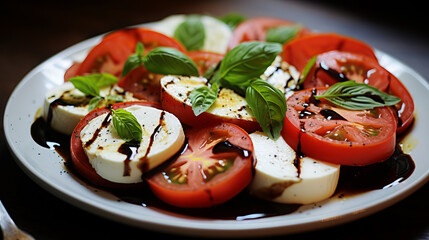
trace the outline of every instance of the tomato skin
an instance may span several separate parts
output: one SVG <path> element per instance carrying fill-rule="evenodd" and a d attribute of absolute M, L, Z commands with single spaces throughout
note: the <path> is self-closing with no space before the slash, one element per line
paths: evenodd
<path fill-rule="evenodd" d="M 350 121 L 327 120 L 319 115 L 313 118 L 307 119 L 300 119 L 298 110 L 302 111 L 305 108 L 301 105 L 312 96 L 312 89 L 308 89 L 297 92 L 287 100 L 288 108 L 282 131 L 282 135 L 286 142 L 294 149 L 301 152 L 307 156 L 320 160 L 336 164 L 355 166 L 362 166 L 384 161 L 390 157 L 394 152 L 396 141 L 396 129 L 394 116 L 388 107 L 376 108 L 380 116 L 376 120 L 364 115 L 362 111 L 354 111 L 342 109 L 336 111 L 341 111 L 341 115 Z M 367 137 L 360 135 L 361 131 L 354 127 L 356 123 L 365 126 L 373 126 L 380 129 L 377 135 Z M 347 136 L 346 140 L 337 140 L 323 136 L 325 132 L 334 131 L 334 129 L 346 129 L 342 131 Z M 328 88 L 317 88 L 317 95 L 321 94 Z M 330 103 L 322 101 L 321 105 Z M 347 140 L 348 137 L 352 140 Z"/>
<path fill-rule="evenodd" d="M 141 67 L 136 68 L 131 71 L 125 76 L 118 81 L 118 86 L 129 92 L 133 93 L 133 97 L 144 100 L 156 102 L 160 102 L 160 80 L 163 75 L 155 74 L 150 73 L 144 66 L 139 66 Z"/>
<path fill-rule="evenodd" d="M 81 143 L 80 133 L 89 121 L 96 117 L 109 111 L 110 111 L 107 107 L 95 109 L 86 115 L 78 124 L 74 130 L 70 140 L 71 160 L 72 166 L 78 173 L 92 184 L 102 187 L 111 188 L 132 188 L 141 187 L 144 183 L 129 184 L 125 184 L 112 182 L 103 178 L 97 174 L 95 170 L 89 162 L 88 158 L 85 153 Z M 124 108 L 129 106 L 136 105 L 148 106 L 158 108 L 160 109 L 160 104 L 154 102 L 136 101 L 134 102 L 125 102 L 114 104 L 111 107 L 114 109 Z"/>
<path fill-rule="evenodd" d="M 212 52 L 206 51 L 190 51 L 192 52 L 188 52 L 188 56 L 195 62 L 199 70 L 200 76 L 203 76 L 206 71 L 211 67 L 219 63 L 224 57 L 224 55 L 219 53 Z"/>
<path fill-rule="evenodd" d="M 367 56 L 348 52 L 335 51 L 326 52 L 318 55 L 315 64 L 309 72 L 304 82 L 304 88 L 323 87 L 332 85 L 337 83 L 337 80 L 328 74 L 322 69 L 322 65 L 335 73 L 341 73 L 348 79 L 361 83 L 365 83 L 389 94 L 399 97 L 402 101 L 395 107 L 400 113 L 398 117 L 400 118 L 397 131 L 398 135 L 403 132 L 412 124 L 414 117 L 414 103 L 411 95 L 403 84 L 391 73 L 384 68 L 376 61 L 372 58 Z"/>
<path fill-rule="evenodd" d="M 261 129 L 259 123 L 254 119 L 253 121 L 244 119 L 234 118 L 229 118 L 216 115 L 206 112 L 201 113 L 199 116 L 195 116 L 191 106 L 184 103 L 170 95 L 164 88 L 161 88 L 161 100 L 162 108 L 178 117 L 181 122 L 190 126 L 197 127 L 203 127 L 209 124 L 216 124 L 224 122 L 232 123 L 237 125 L 242 128 L 248 132 L 253 132 Z"/>
<path fill-rule="evenodd" d="M 138 28 L 131 28 L 117 31 L 106 35 L 101 42 L 92 48 L 85 59 L 79 66 L 75 72 L 75 75 L 67 75 L 68 78 L 75 76 L 93 73 L 106 72 L 115 75 L 119 77 L 126 59 L 135 51 L 136 44 L 139 42 L 143 43 L 145 47 L 145 52 L 147 52 L 158 46 L 163 46 L 175 48 L 183 52 L 186 52 L 185 48 L 176 40 L 157 32 L 148 29 Z"/>
<path fill-rule="evenodd" d="M 364 55 L 369 57 L 376 61 L 378 60 L 373 50 L 370 46 L 365 43 L 350 37 L 348 37 L 332 33 L 325 33 L 317 34 L 307 34 L 306 35 L 292 40 L 284 45 L 283 50 L 283 60 L 294 66 L 298 71 L 302 71 L 310 58 L 319 54 L 333 50 L 344 51 Z"/>
<path fill-rule="evenodd" d="M 253 176 L 253 146 L 249 136 L 244 130 L 235 125 L 227 123 L 220 123 L 222 124 L 208 126 L 204 128 L 194 128 L 186 131 L 186 135 L 188 139 L 188 148 L 169 166 L 174 167 L 183 162 L 189 163 L 189 168 L 186 169 L 188 179 L 187 183 L 178 184 L 169 182 L 165 177 L 164 172 L 171 168 L 168 167 L 160 172 L 148 178 L 147 182 L 153 193 L 164 202 L 178 207 L 189 208 L 197 208 L 208 207 L 224 203 L 242 191 L 250 182 Z M 219 173 L 206 182 L 201 174 L 203 161 L 210 159 L 222 159 L 222 154 L 236 157 L 232 165 L 224 172 Z M 249 156 L 240 156 L 239 154 L 223 153 L 218 154 L 212 153 L 213 146 L 206 148 L 206 146 L 213 142 L 220 141 L 224 137 L 232 144 L 250 152 Z M 186 156 L 196 156 L 187 160 Z"/>
<path fill-rule="evenodd" d="M 269 28 L 283 26 L 292 26 L 298 23 L 282 19 L 269 17 L 256 17 L 247 20 L 239 24 L 234 30 L 228 48 L 230 50 L 242 42 L 249 41 L 265 41 L 266 37 L 266 33 Z M 298 36 L 302 36 L 309 33 L 311 31 L 306 28 L 302 28 L 298 34 Z"/>

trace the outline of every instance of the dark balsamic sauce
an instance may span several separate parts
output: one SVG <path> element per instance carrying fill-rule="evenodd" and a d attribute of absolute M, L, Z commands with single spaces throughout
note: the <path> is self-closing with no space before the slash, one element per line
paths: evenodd
<path fill-rule="evenodd" d="M 251 195 L 245 190 L 227 202 L 219 205 L 208 208 L 200 208 L 194 209 L 174 207 L 163 202 L 153 195 L 148 186 L 144 185 L 137 189 L 110 189 L 100 188 L 88 182 L 89 185 L 111 193 L 121 201 L 149 208 L 172 215 L 177 215 L 183 217 L 206 219 L 245 220 L 290 214 L 298 210 L 303 205 L 297 204 L 281 204 L 257 198 Z M 394 154 L 388 160 L 384 162 L 362 167 L 346 166 L 341 167 L 339 183 L 335 195 L 363 193 L 372 190 L 381 189 L 393 186 L 401 182 L 410 176 L 414 170 L 415 166 L 412 158 L 408 155 L 403 153 L 399 147 L 397 147 Z M 43 118 L 37 118 L 31 127 L 31 133 L 35 142 L 41 146 L 48 148 L 55 149 L 64 159 L 68 172 L 75 175 L 85 181 L 73 167 L 71 163 L 70 149 L 70 137 L 59 133 L 51 129 L 44 120 Z M 220 142 L 217 151 L 233 151 L 246 156 L 247 153 L 225 142 Z M 306 155 L 300 151 L 299 144 L 294 165 L 300 170 L 300 159 Z M 155 136 L 159 128 L 157 127 L 152 135 Z M 305 131 L 304 125 L 300 131 Z M 160 124 L 162 124 L 162 117 L 160 117 Z"/>
<path fill-rule="evenodd" d="M 227 141 L 222 141 L 218 143 L 213 147 L 212 151 L 215 155 L 216 154 L 228 152 L 232 152 L 236 153 L 241 156 L 245 158 L 249 157 L 251 154 L 251 152 L 247 150 L 232 144 L 229 141 L 225 140 Z"/>
<path fill-rule="evenodd" d="M 138 142 L 125 142 L 119 147 L 118 152 L 123 154 L 126 155 L 126 159 L 124 161 L 124 167 L 123 176 L 130 176 L 131 170 L 129 163 L 130 163 L 133 158 L 134 160 L 134 158 L 137 153 L 140 143 Z"/>
<path fill-rule="evenodd" d="M 320 114 L 326 118 L 328 120 L 342 120 L 347 121 L 347 119 L 346 119 L 339 114 L 333 110 L 329 109 L 322 109 L 320 112 Z"/>

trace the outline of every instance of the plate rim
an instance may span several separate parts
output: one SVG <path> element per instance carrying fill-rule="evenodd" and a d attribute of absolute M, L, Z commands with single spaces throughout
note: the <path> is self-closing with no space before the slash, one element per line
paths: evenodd
<path fill-rule="evenodd" d="M 39 64 L 23 77 L 15 87 L 8 99 L 4 112 L 3 121 L 3 128 L 7 142 L 8 149 L 20 168 L 35 182 L 49 192 L 72 205 L 102 217 L 115 221 L 150 230 L 160 230 L 170 233 L 191 236 L 204 236 L 215 233 L 219 236 L 230 237 L 263 236 L 272 236 L 282 234 L 289 234 L 315 230 L 353 221 L 389 207 L 407 197 L 426 184 L 429 180 L 429 169 L 423 174 L 418 177 L 414 182 L 409 183 L 408 187 L 395 192 L 384 198 L 379 200 L 375 203 L 367 203 L 357 209 L 351 209 L 345 213 L 316 221 L 319 224 L 308 224 L 316 222 L 301 221 L 293 224 L 283 225 L 277 222 L 269 227 L 257 220 L 255 225 L 245 220 L 246 224 L 240 224 L 239 228 L 232 224 L 223 228 L 215 227 L 209 227 L 211 222 L 219 223 L 224 221 L 231 222 L 238 222 L 235 220 L 216 220 L 212 221 L 198 220 L 191 220 L 201 222 L 209 222 L 208 227 L 204 224 L 188 225 L 180 224 L 174 225 L 163 222 L 157 222 L 146 220 L 138 219 L 120 214 L 120 209 L 116 211 L 111 209 L 106 210 L 105 206 L 97 206 L 96 202 L 90 201 L 85 201 L 85 197 L 80 194 L 76 195 L 73 191 L 61 188 L 60 184 L 50 181 L 48 177 L 34 171 L 28 161 L 22 154 L 16 151 L 11 133 L 8 128 L 8 114 L 13 112 L 10 109 L 14 99 L 19 92 L 32 78 L 36 74 L 49 64 L 60 58 L 75 55 L 77 51 L 82 50 L 83 46 L 96 44 L 105 33 L 85 40 L 68 47 Z M 415 78 L 429 91 L 429 84 L 422 76 L 409 66 L 388 54 L 374 48 L 377 56 L 384 56 L 398 64 Z M 134 26 L 141 26 L 146 24 L 140 24 Z"/>

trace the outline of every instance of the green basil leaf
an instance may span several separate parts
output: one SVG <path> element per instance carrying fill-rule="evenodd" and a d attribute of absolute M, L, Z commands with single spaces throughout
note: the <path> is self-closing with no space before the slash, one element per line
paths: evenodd
<path fill-rule="evenodd" d="M 196 116 L 197 116 L 209 109 L 216 100 L 218 94 L 219 86 L 215 83 L 210 88 L 207 86 L 203 86 L 192 90 L 189 96 L 191 100 L 192 105 L 192 109 L 195 115 Z"/>
<path fill-rule="evenodd" d="M 123 96 L 119 95 L 108 95 L 106 98 L 106 100 L 116 103 L 121 102 L 125 101 L 124 100 Z"/>
<path fill-rule="evenodd" d="M 126 76 L 129 72 L 138 67 L 143 65 L 143 59 L 144 45 L 140 42 L 138 42 L 136 46 L 136 48 L 135 53 L 129 56 L 124 64 L 123 71 L 122 69 L 121 77 L 122 77 Z"/>
<path fill-rule="evenodd" d="M 333 85 L 325 92 L 321 95 L 314 97 L 317 99 L 325 99 L 336 105 L 347 109 L 356 110 L 372 109 L 376 107 L 390 106 L 400 102 L 401 99 L 383 92 L 376 88 L 362 83 L 357 83 L 353 81 L 346 81 L 344 82 L 340 82 Z"/>
<path fill-rule="evenodd" d="M 185 21 L 178 25 L 174 33 L 174 37 L 180 41 L 185 47 L 188 51 L 199 50 L 203 47 L 206 35 L 205 33 L 205 29 L 200 16 L 192 15 L 185 18 Z"/>
<path fill-rule="evenodd" d="M 106 73 L 95 73 L 97 74 L 92 74 L 84 76 L 79 76 L 71 78 L 70 79 L 69 81 L 73 84 L 75 88 L 79 90 L 83 93 L 87 95 L 95 96 L 99 96 L 99 89 L 106 86 L 112 85 L 118 82 L 118 78 L 110 74 Z"/>
<path fill-rule="evenodd" d="M 74 86 L 77 89 L 86 95 L 89 95 L 94 97 L 99 96 L 99 86 L 98 88 L 94 81 L 87 80 L 90 78 L 79 76 L 78 77 L 74 77 L 69 79 L 69 80 Z"/>
<path fill-rule="evenodd" d="M 241 88 L 246 88 L 250 83 L 252 79 L 257 78 L 265 71 L 267 67 L 271 65 L 275 58 L 282 50 L 282 45 L 277 43 L 258 42 L 252 41 L 254 42 L 245 42 L 240 44 L 227 53 L 222 61 L 219 69 L 220 73 L 218 77 L 221 81 L 221 85 L 238 86 Z"/>
<path fill-rule="evenodd" d="M 91 100 L 89 102 L 88 111 L 91 111 L 97 108 L 97 107 L 102 100 L 104 100 L 104 98 L 100 96 L 98 96 L 91 98 Z"/>
<path fill-rule="evenodd" d="M 317 56 L 314 56 L 310 59 L 309 59 L 304 68 L 301 74 L 298 82 L 297 85 L 301 85 L 305 80 L 309 72 L 314 65 L 317 59 Z"/>
<path fill-rule="evenodd" d="M 230 13 L 220 18 L 219 19 L 228 25 L 231 29 L 235 29 L 236 26 L 242 22 L 246 20 L 246 17 L 238 13 Z"/>
<path fill-rule="evenodd" d="M 180 51 L 174 48 L 166 47 L 158 47 L 149 52 L 143 59 L 144 65 L 148 71 L 153 73 L 167 75 L 178 75 L 195 76 L 199 76 L 198 68 L 194 62 L 190 58 Z"/>
<path fill-rule="evenodd" d="M 299 25 L 294 25 L 292 26 L 287 26 L 273 27 L 268 29 L 266 36 L 266 41 L 269 42 L 274 42 L 283 44 L 289 41 L 294 37 L 295 37 L 301 28 L 301 26 Z"/>
<path fill-rule="evenodd" d="M 262 129 L 270 138 L 276 140 L 279 136 L 284 124 L 284 120 L 287 108 L 286 100 L 284 94 L 279 90 L 268 83 L 268 82 L 259 79 L 254 81 L 253 81 L 247 89 L 245 98 L 256 119 L 260 125 Z"/>
<path fill-rule="evenodd" d="M 142 138 L 142 128 L 140 124 L 138 122 L 135 116 L 129 112 L 123 109 L 118 109 L 116 110 L 112 109 L 113 116 L 113 124 L 118 134 L 121 138 L 127 142 L 130 142 L 134 140 L 140 142 Z"/>

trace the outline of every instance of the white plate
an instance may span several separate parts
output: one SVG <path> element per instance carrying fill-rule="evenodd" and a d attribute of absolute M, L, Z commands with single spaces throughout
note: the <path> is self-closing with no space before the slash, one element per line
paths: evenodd
<path fill-rule="evenodd" d="M 321 203 L 303 206 L 297 211 L 291 214 L 243 221 L 199 219 L 191 218 L 159 211 L 120 201 L 114 196 L 109 193 L 92 188 L 73 175 L 65 172 L 64 161 L 55 151 L 44 148 L 34 142 L 30 133 L 30 127 L 34 120 L 36 112 L 42 105 L 45 93 L 51 88 L 62 83 L 64 71 L 71 65 L 74 60 L 82 60 L 90 48 L 100 41 L 101 37 L 95 37 L 75 45 L 52 57 L 34 69 L 20 82 L 11 95 L 6 107 L 4 117 L 4 127 L 6 138 L 18 164 L 34 181 L 58 197 L 78 207 L 110 219 L 139 227 L 171 233 L 201 236 L 242 236 L 262 236 L 294 233 L 323 228 L 358 219 L 390 206 L 411 194 L 426 183 L 429 179 L 429 162 L 426 158 L 429 154 L 428 127 L 425 123 L 429 122 L 429 109 L 426 105 L 429 101 L 429 84 L 418 74 L 412 69 L 383 52 L 376 51 L 381 64 L 398 77 L 410 91 L 415 101 L 416 113 L 416 120 L 415 125 L 409 135 L 419 142 L 411 154 L 415 162 L 415 170 L 410 177 L 398 185 L 382 190 L 377 190 L 351 197 L 340 198 L 334 197 Z"/>

